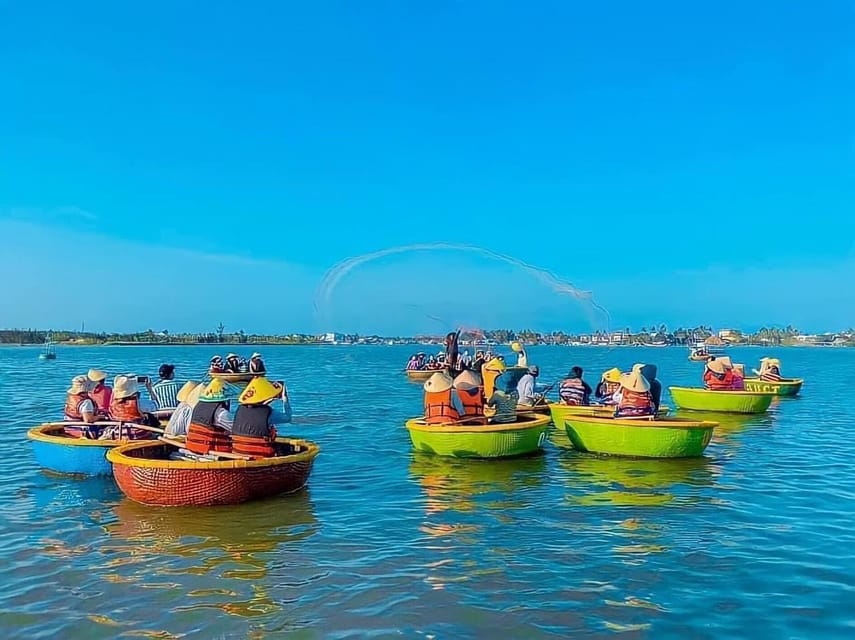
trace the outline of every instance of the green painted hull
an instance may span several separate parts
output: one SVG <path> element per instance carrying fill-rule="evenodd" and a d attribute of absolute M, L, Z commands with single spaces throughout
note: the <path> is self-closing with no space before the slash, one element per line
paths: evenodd
<path fill-rule="evenodd" d="M 684 458 L 701 456 L 711 439 L 716 423 L 680 420 L 676 419 L 638 420 L 593 418 L 578 416 L 570 416 L 565 419 L 565 429 L 572 446 L 579 451 L 620 456 L 647 458 Z"/>
<path fill-rule="evenodd" d="M 537 452 L 543 447 L 550 420 L 548 416 L 536 416 L 528 414 L 518 418 L 518 422 L 510 425 L 426 425 L 419 419 L 409 420 L 406 424 L 415 450 L 446 456 L 462 458 L 500 458 L 520 456 Z"/>
<path fill-rule="evenodd" d="M 746 391 L 711 391 L 699 388 L 669 387 L 670 392 L 675 404 L 681 409 L 697 411 L 710 411 L 714 412 L 754 414 L 764 413 L 769 407 L 774 396 L 767 393 L 753 393 Z"/>
<path fill-rule="evenodd" d="M 803 380 L 799 379 L 795 379 L 778 382 L 770 382 L 762 380 L 758 378 L 748 378 L 744 380 L 746 391 L 765 393 L 770 393 L 776 396 L 787 397 L 793 397 L 798 395 L 803 384 Z"/>

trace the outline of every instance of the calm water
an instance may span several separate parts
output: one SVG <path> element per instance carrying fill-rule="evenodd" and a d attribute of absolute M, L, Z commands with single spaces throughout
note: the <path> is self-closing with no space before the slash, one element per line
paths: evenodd
<path fill-rule="evenodd" d="M 0 460 L 0 627 L 3 637 L 111 638 L 116 637 L 423 637 L 427 638 L 612 636 L 661 638 L 782 637 L 853 637 L 855 629 L 855 475 L 851 429 L 854 423 L 855 349 L 740 350 L 733 357 L 754 367 L 763 354 L 782 357 L 784 373 L 808 379 L 801 398 L 777 402 L 768 415 L 755 418 L 725 418 L 703 459 L 684 461 L 630 461 L 575 454 L 556 436 L 541 457 L 501 462 L 460 462 L 412 453 L 403 420 L 421 411 L 421 388 L 398 374 L 410 350 L 406 347 L 264 347 L 269 370 L 288 381 L 296 419 L 289 432 L 318 442 L 322 448 L 307 490 L 299 495 L 230 508 L 168 509 L 143 507 L 125 499 L 110 480 L 78 480 L 49 475 L 37 469 L 24 431 L 38 422 L 58 417 L 70 378 L 94 365 L 108 370 L 155 374 L 160 362 L 175 362 L 180 377 L 199 375 L 211 355 L 211 349 L 137 347 L 59 348 L 57 362 L 38 362 L 36 348 L 0 348 L 0 438 L 8 455 Z M 530 361 L 540 364 L 544 383 L 580 363 L 592 385 L 601 371 L 615 365 L 627 369 L 635 361 L 658 362 L 662 384 L 697 384 L 702 369 L 681 349 L 556 348 L 530 349 Z"/>

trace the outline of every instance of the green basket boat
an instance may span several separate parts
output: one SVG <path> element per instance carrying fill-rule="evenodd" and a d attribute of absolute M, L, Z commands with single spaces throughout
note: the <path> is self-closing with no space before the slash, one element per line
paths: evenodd
<path fill-rule="evenodd" d="M 640 419 L 625 419 L 603 418 L 571 415 L 565 418 L 564 424 L 569 440 L 575 449 L 585 452 L 629 457 L 650 458 L 684 458 L 701 456 L 711 439 L 717 423 L 705 421 L 693 421 L 674 418 Z"/>
<path fill-rule="evenodd" d="M 772 382 L 763 380 L 759 378 L 746 378 L 744 381 L 746 391 L 772 394 L 776 396 L 789 397 L 793 397 L 798 395 L 804 382 L 803 379 L 786 379 L 779 382 Z"/>
<path fill-rule="evenodd" d="M 507 424 L 426 424 L 422 418 L 409 419 L 406 423 L 414 449 L 444 456 L 463 458 L 499 458 L 519 456 L 530 454 L 542 449 L 550 421 L 549 416 L 530 414 L 518 414 L 516 422 Z"/>
<path fill-rule="evenodd" d="M 563 429 L 564 423 L 564 419 L 569 416 L 583 416 L 609 418 L 613 417 L 615 410 L 615 406 L 599 405 L 577 406 L 565 405 L 558 403 L 548 403 L 548 408 L 554 425 L 559 429 Z M 664 406 L 660 406 L 657 417 L 664 417 L 668 415 L 670 411 L 670 407 Z"/>
<path fill-rule="evenodd" d="M 672 398 L 679 409 L 728 413 L 758 414 L 763 413 L 768 409 L 774 396 L 769 393 L 761 393 L 745 391 L 714 391 L 701 388 L 669 387 Z"/>

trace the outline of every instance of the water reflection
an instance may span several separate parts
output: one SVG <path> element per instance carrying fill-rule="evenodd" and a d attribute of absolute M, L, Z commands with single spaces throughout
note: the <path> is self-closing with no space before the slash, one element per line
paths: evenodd
<path fill-rule="evenodd" d="M 676 415 L 682 419 L 695 420 L 700 419 L 719 423 L 713 433 L 711 444 L 725 445 L 730 450 L 735 450 L 741 447 L 741 435 L 750 431 L 768 429 L 774 425 L 775 419 L 775 414 L 769 412 L 757 415 L 753 414 L 743 414 L 708 412 L 699 412 L 679 411 Z"/>

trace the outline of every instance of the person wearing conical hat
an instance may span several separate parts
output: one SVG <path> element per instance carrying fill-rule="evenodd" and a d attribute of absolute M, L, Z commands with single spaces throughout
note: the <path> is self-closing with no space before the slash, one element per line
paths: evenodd
<path fill-rule="evenodd" d="M 514 423 L 517 419 L 517 408 L 519 397 L 514 379 L 506 373 L 504 361 L 499 358 L 495 358 L 486 364 L 484 368 L 485 374 L 490 373 L 495 376 L 490 383 L 495 387 L 485 405 L 494 409 L 495 413 L 490 419 L 491 423 L 501 424 Z"/>
<path fill-rule="evenodd" d="M 464 370 L 453 380 L 453 388 L 459 399 L 462 410 L 460 413 L 461 419 L 470 422 L 476 422 L 485 423 L 484 410 L 484 406 L 485 402 L 483 392 L 482 380 L 476 373 L 470 370 Z"/>
<path fill-rule="evenodd" d="M 273 411 L 272 403 L 279 399 L 285 399 L 284 385 L 259 376 L 253 379 L 238 397 L 239 405 L 235 414 L 232 431 L 232 448 L 234 452 L 255 457 L 271 457 L 277 455 L 275 441 L 277 424 L 290 422 L 292 416 Z"/>
<path fill-rule="evenodd" d="M 774 383 L 781 382 L 783 379 L 780 369 L 781 364 L 779 359 L 775 358 L 766 358 L 765 367 L 761 364 L 761 371 L 760 378 L 765 381 Z"/>
<path fill-rule="evenodd" d="M 168 437 L 173 437 L 185 436 L 190 423 L 193 411 L 206 384 L 191 380 L 186 382 L 179 391 L 177 395 L 178 405 L 170 417 L 164 434 Z"/>
<path fill-rule="evenodd" d="M 617 368 L 612 368 L 602 374 L 601 379 L 596 388 L 595 393 L 595 397 L 598 402 L 602 404 L 615 404 L 614 394 L 618 392 L 620 387 L 621 370 Z"/>
<path fill-rule="evenodd" d="M 93 385 L 89 393 L 90 397 L 95 403 L 97 412 L 104 416 L 108 416 L 112 397 L 112 388 L 106 384 L 106 379 L 107 375 L 104 371 L 96 369 L 90 369 L 87 376 Z"/>
<path fill-rule="evenodd" d="M 566 378 L 561 381 L 559 385 L 559 392 L 560 404 L 572 406 L 587 406 L 590 402 L 590 395 L 592 391 L 590 387 L 583 379 L 583 369 L 577 365 L 571 368 Z"/>
<path fill-rule="evenodd" d="M 732 369 L 728 369 L 724 361 L 720 358 L 714 358 L 706 363 L 703 378 L 704 385 L 706 389 L 714 391 L 726 391 L 733 390 L 733 376 Z"/>
<path fill-rule="evenodd" d="M 230 434 L 233 426 L 231 416 L 229 415 L 230 401 L 225 392 L 225 385 L 221 379 L 215 377 L 202 391 L 196 405 L 193 409 L 189 426 L 187 430 L 186 449 L 200 455 L 204 455 L 211 451 L 231 452 L 231 439 Z"/>
<path fill-rule="evenodd" d="M 431 376 L 424 384 L 424 415 L 426 424 L 444 424 L 456 422 L 460 419 L 463 409 L 458 396 L 454 393 L 453 380 L 445 371 L 439 371 Z"/>
<path fill-rule="evenodd" d="M 96 406 L 89 394 L 92 382 L 84 375 L 73 377 L 70 388 L 67 390 L 64 411 L 64 419 L 68 421 L 93 423 L 98 419 Z M 77 438 L 97 438 L 100 432 L 99 428 L 74 425 L 65 427 L 65 431 L 69 436 Z"/>
<path fill-rule="evenodd" d="M 137 376 L 130 374 L 117 376 L 114 380 L 110 411 L 110 417 L 117 422 L 123 423 L 138 424 L 151 427 L 159 427 L 160 423 L 153 413 L 157 408 L 153 401 L 142 398 Z M 141 429 L 126 428 L 122 427 L 113 433 L 103 433 L 101 438 L 120 437 L 132 439 L 149 439 L 154 436 L 151 432 Z M 150 394 L 150 382 L 147 386 Z"/>
<path fill-rule="evenodd" d="M 225 365 L 225 373 L 240 373 L 240 359 L 237 354 L 233 353 L 228 353 L 226 358 Z"/>
<path fill-rule="evenodd" d="M 495 357 L 487 359 L 481 370 L 485 398 L 489 399 L 492 395 L 496 387 L 496 381 L 499 375 L 505 371 L 506 365 L 502 357 Z"/>
<path fill-rule="evenodd" d="M 527 355 L 522 345 L 519 341 L 513 341 L 510 346 L 511 346 L 511 350 L 518 354 L 517 368 L 518 367 L 528 368 L 527 359 Z"/>
<path fill-rule="evenodd" d="M 260 353 L 254 352 L 251 356 L 249 362 L 248 368 L 250 373 L 257 375 L 266 375 L 266 367 Z"/>
<path fill-rule="evenodd" d="M 650 384 L 642 373 L 643 364 L 635 364 L 630 373 L 622 374 L 620 380 L 620 388 L 616 395 L 617 405 L 615 413 L 615 418 L 631 418 L 651 416 L 655 416 L 655 408 L 650 392 Z"/>

